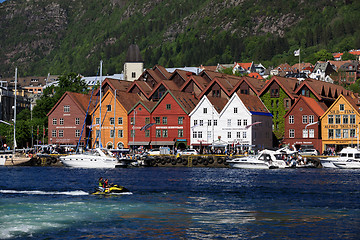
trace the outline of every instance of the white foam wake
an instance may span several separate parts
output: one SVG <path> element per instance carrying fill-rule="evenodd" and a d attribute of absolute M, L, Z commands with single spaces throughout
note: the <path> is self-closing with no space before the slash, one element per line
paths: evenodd
<path fill-rule="evenodd" d="M 90 194 L 86 192 L 81 190 L 71 191 L 60 192 L 54 191 L 40 191 L 36 190 L 32 191 L 27 191 L 9 190 L 0 190 L 0 193 L 7 194 L 22 194 L 41 195 L 68 195 L 77 196 L 84 195 L 88 195 Z"/>

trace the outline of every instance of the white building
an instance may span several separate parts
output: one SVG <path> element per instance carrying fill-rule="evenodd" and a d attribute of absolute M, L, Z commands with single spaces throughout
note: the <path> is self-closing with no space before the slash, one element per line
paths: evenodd
<path fill-rule="evenodd" d="M 231 148 L 236 147 L 262 149 L 272 147 L 272 116 L 259 97 L 251 95 L 239 94 L 234 94 L 229 100 L 222 98 L 213 98 L 204 96 L 196 107 L 190 114 L 190 121 L 191 131 L 190 142 L 192 146 L 207 145 L 212 146 L 227 145 Z"/>

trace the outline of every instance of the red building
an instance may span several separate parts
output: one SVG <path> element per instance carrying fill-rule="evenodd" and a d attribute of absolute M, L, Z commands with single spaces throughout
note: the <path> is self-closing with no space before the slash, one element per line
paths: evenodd
<path fill-rule="evenodd" d="M 295 146 L 297 150 L 307 148 L 313 148 L 317 149 L 320 153 L 324 150 L 322 148 L 321 133 L 320 118 L 327 109 L 326 105 L 321 102 L 317 102 L 315 99 L 303 96 L 300 96 L 289 110 L 284 117 L 285 119 L 285 127 L 284 144 L 288 144 L 291 146 Z"/>
<path fill-rule="evenodd" d="M 78 143 L 80 137 L 81 137 L 80 146 L 85 146 L 87 140 L 89 128 L 85 126 L 90 125 L 91 121 L 89 114 L 85 120 L 86 114 L 90 100 L 90 95 L 86 95 L 78 93 L 66 92 L 64 94 L 56 104 L 50 111 L 47 115 L 48 117 L 48 143 L 50 144 L 65 145 L 70 146 L 68 145 L 76 146 Z M 89 109 L 89 113 L 95 105 L 91 104 Z M 91 146 L 91 143 L 88 144 Z"/>

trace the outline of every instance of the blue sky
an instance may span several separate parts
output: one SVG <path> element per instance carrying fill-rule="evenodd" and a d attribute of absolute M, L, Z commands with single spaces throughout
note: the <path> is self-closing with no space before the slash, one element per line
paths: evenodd
<path fill-rule="evenodd" d="M 0 4 L 1 3 L 7 0 L 0 0 Z"/>

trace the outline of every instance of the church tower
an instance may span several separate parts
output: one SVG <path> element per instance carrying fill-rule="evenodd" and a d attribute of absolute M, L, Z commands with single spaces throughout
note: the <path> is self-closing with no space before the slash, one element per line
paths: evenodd
<path fill-rule="evenodd" d="M 124 72 L 125 80 L 129 81 L 133 81 L 138 79 L 143 72 L 144 66 L 144 62 L 141 56 L 140 51 L 138 45 L 134 44 L 130 45 L 127 53 L 124 65 Z"/>

